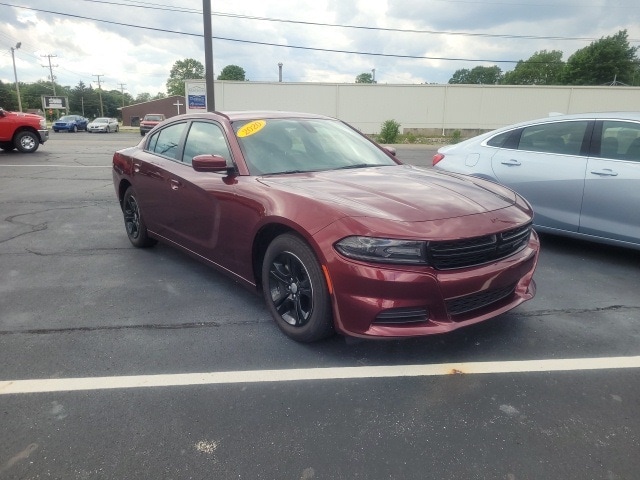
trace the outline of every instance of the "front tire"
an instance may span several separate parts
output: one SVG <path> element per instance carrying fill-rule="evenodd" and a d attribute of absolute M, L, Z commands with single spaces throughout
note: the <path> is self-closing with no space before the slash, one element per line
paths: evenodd
<path fill-rule="evenodd" d="M 28 131 L 23 131 L 18 134 L 15 138 L 15 146 L 20 152 L 25 153 L 33 153 L 38 149 L 39 145 L 39 139 L 35 133 Z"/>
<path fill-rule="evenodd" d="M 71 133 L 75 133 L 79 130 L 78 129 L 76 125 L 74 125 L 70 128 L 69 132 Z"/>
<path fill-rule="evenodd" d="M 269 310 L 279 328 L 291 338 L 299 342 L 312 342 L 326 338 L 334 333 L 330 296 L 319 264 L 312 250 L 305 241 L 293 234 L 283 234 L 272 241 L 266 251 L 262 267 L 262 285 L 264 297 Z"/>
<path fill-rule="evenodd" d="M 143 220 L 138 203 L 135 191 L 131 185 L 126 191 L 123 200 L 122 207 L 125 226 L 128 238 L 134 247 L 142 248 L 151 247 L 157 243 L 155 239 L 151 239 L 148 235 L 146 226 Z"/>

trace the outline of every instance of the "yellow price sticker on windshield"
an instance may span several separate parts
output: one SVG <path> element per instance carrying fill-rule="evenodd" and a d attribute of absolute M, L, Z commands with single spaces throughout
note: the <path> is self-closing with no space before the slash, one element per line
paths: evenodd
<path fill-rule="evenodd" d="M 249 136 L 254 134 L 258 132 L 265 127 L 266 121 L 262 120 L 258 120 L 249 123 L 240 128 L 237 133 L 237 137 L 241 138 Z"/>

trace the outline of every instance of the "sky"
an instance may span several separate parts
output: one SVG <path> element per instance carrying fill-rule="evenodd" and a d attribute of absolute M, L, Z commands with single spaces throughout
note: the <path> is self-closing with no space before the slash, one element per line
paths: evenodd
<path fill-rule="evenodd" d="M 561 50 L 565 61 L 576 51 L 626 28 L 631 46 L 640 46 L 640 3 L 636 0 L 263 0 L 211 0 L 213 65 L 215 77 L 227 65 L 237 65 L 245 69 L 247 81 L 278 82 L 281 62 L 283 82 L 353 83 L 360 73 L 371 73 L 378 83 L 397 84 L 447 83 L 457 69 L 497 65 L 505 72 L 513 69 L 517 60 L 525 60 L 539 50 Z M 18 80 L 25 83 L 48 80 L 51 69 L 58 84 L 75 87 L 79 82 L 108 90 L 125 91 L 132 95 L 166 93 L 166 82 L 175 61 L 192 58 L 205 64 L 202 0 L 63 0 L 0 0 L 0 81 L 14 83 L 11 49 L 20 41 L 20 48 L 14 50 Z"/>

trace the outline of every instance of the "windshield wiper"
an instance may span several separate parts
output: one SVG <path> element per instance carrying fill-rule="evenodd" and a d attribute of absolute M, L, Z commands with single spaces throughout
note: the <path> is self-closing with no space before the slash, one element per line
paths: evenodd
<path fill-rule="evenodd" d="M 307 173 L 310 171 L 308 170 L 285 170 L 287 171 L 271 172 L 265 173 L 262 175 L 270 175 L 289 174 L 303 173 Z"/>
<path fill-rule="evenodd" d="M 348 165 L 340 167 L 336 167 L 335 170 L 346 169 L 365 168 L 370 167 L 374 167 L 383 166 L 379 164 L 359 163 L 361 164 L 356 164 Z"/>

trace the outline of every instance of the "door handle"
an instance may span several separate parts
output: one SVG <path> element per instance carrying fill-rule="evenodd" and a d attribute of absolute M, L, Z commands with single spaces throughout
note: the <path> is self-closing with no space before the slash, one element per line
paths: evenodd
<path fill-rule="evenodd" d="M 591 173 L 600 176 L 616 176 L 619 174 L 618 173 L 610 169 L 603 169 L 601 170 L 595 171 L 591 171 Z"/>
<path fill-rule="evenodd" d="M 501 161 L 501 164 L 509 166 L 520 166 L 521 164 L 521 162 L 515 159 L 509 159 L 511 160 L 507 160 Z"/>
<path fill-rule="evenodd" d="M 182 185 L 178 180 L 174 179 L 170 179 L 170 185 L 172 190 L 178 190 Z"/>

